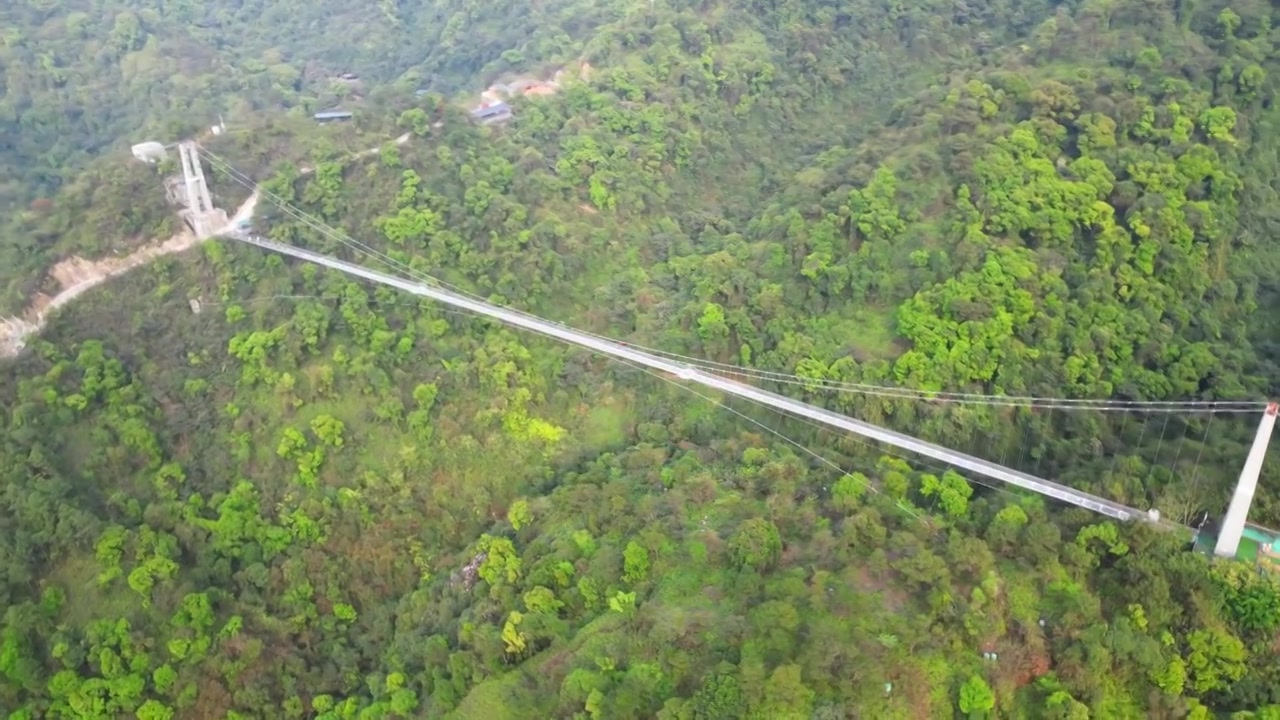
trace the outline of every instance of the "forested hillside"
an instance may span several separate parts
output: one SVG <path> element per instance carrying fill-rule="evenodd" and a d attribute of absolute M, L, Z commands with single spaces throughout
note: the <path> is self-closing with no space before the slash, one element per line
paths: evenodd
<path fill-rule="evenodd" d="M 122 201 L 113 196 L 115 187 L 132 187 L 131 198 L 146 196 L 136 187 L 148 177 L 124 165 L 131 144 L 148 140 L 173 142 L 208 129 L 221 117 L 236 129 L 254 123 L 259 113 L 312 112 L 340 105 L 351 109 L 378 108 L 380 98 L 409 95 L 421 87 L 444 93 L 479 90 L 500 73 L 540 68 L 541 64 L 576 57 L 599 25 L 622 14 L 625 3 L 553 0 L 532 6 L 438 0 L 414 3 L 253 0 L 214 2 L 160 2 L 156 0 L 15 0 L 0 8 L 0 311 L 13 312 L 53 258 L 53 238 L 32 238 L 32 224 L 47 224 L 54 213 L 60 227 L 90 225 L 99 229 L 91 248 L 99 253 L 162 230 L 154 216 L 115 217 Z M 92 203 L 112 212 L 94 213 L 83 206 Z M 340 79 L 348 73 L 358 76 L 356 83 Z"/>
<path fill-rule="evenodd" d="M 1186 537 L 1056 506 L 745 405 L 438 306 L 223 240 L 157 262 L 69 307 L 23 357 L 0 369 L 0 607 L 0 706 L 13 718 L 760 718 L 1272 718 L 1280 716 L 1280 582 L 1253 567 L 1186 552 Z M 276 28 L 248 21 L 253 9 L 212 11 L 189 27 L 251 28 L 215 47 L 223 63 L 235 46 L 300 69 L 310 60 L 389 79 L 414 69 L 436 91 L 416 97 L 417 80 L 371 87 L 356 124 L 323 128 L 282 115 L 304 97 L 243 94 L 246 132 L 209 139 L 204 145 L 277 196 L 422 272 L 503 303 L 641 345 L 807 378 L 787 393 L 988 457 L 1021 454 L 1043 475 L 1184 521 L 1202 507 L 1220 514 L 1250 434 L 1249 421 L 951 406 L 821 390 L 829 380 L 991 394 L 1155 400 L 1260 398 L 1274 391 L 1277 306 L 1272 277 L 1277 63 L 1269 4 L 958 4 L 828 7 L 814 0 L 747 4 L 671 3 L 406 12 L 382 2 L 377 23 L 403 23 L 381 42 L 363 39 L 354 6 L 316 25 L 322 3 L 289 9 Z M 100 164 L 101 190 L 81 176 L 13 227 L 23 257 L 110 248 L 171 225 L 155 171 Z M 517 99 L 510 124 L 476 126 L 450 94 L 506 67 L 533 72 L 541 62 L 594 68 L 552 97 Z M 341 244 L 267 204 L 255 226 L 275 239 L 341 255 Z M 66 33 L 31 3 L 17 34 L 61 43 Z M 248 192 L 216 162 L 208 168 L 220 206 L 233 208 Z M 1253 518 L 1280 525 L 1280 497 L 1268 468 Z M 354 151 L 408 130 L 411 140 L 357 158 Z M 124 218 L 98 236 L 83 230 L 86 217 Z M 457 44 L 403 40 L 417 26 Z M 178 48 L 200 47 L 212 35 L 172 36 Z"/>
<path fill-rule="evenodd" d="M 235 119 L 258 109 L 321 105 L 357 98 L 394 80 L 448 92 L 474 87 L 487 74 L 572 53 L 610 13 L 609 2 L 578 6 L 563 1 L 540 4 L 539 8 L 456 2 L 403 3 L 267 2 L 261 0 L 209 3 L 144 0 L 70 1 L 20 0 L 4 8 L 4 35 L 0 58 L 5 77 L 0 102 L 0 157 L 6 164 L 5 199 L 49 192 L 90 158 L 108 147 L 117 152 L 155 133 L 167 142 L 215 122 L 220 113 Z M 339 80 L 344 73 L 355 73 L 365 82 L 353 85 Z"/>

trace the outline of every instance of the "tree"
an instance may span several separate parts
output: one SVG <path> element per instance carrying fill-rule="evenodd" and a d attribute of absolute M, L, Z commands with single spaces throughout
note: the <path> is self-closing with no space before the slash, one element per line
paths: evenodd
<path fill-rule="evenodd" d="M 17 628 L 6 626 L 0 629 L 0 674 L 17 688 L 34 689 L 38 676 L 38 663 L 32 652 L 29 640 L 25 633 L 20 633 Z"/>
<path fill-rule="evenodd" d="M 745 568 L 761 571 L 769 569 L 779 558 L 782 548 L 782 543 L 778 529 L 771 521 L 763 518 L 753 518 L 744 522 L 734 533 L 730 540 L 730 549 L 736 563 Z"/>
<path fill-rule="evenodd" d="M 417 708 L 419 703 L 418 695 L 412 689 L 402 688 L 392 693 L 389 704 L 391 711 L 397 715 L 404 717 L 410 717 Z"/>
<path fill-rule="evenodd" d="M 510 612 L 502 630 L 502 639 L 508 654 L 518 655 L 523 654 L 527 647 L 527 636 L 518 629 L 523 620 L 523 615 L 515 611 Z"/>
<path fill-rule="evenodd" d="M 861 498 L 866 492 L 870 484 L 869 478 L 860 473 L 845 474 L 836 482 L 832 489 L 832 503 L 839 510 L 846 513 L 850 512 L 858 507 Z"/>
<path fill-rule="evenodd" d="M 397 245 L 425 246 L 440 230 L 444 221 L 440 215 L 427 208 L 417 208 L 403 207 L 394 215 L 379 219 L 377 226 L 388 239 Z"/>
<path fill-rule="evenodd" d="M 1241 70 L 1237 80 L 1237 85 L 1242 101 L 1247 103 L 1253 101 L 1266 83 L 1266 72 L 1258 64 L 1250 64 Z"/>
<path fill-rule="evenodd" d="M 611 611 L 625 615 L 630 615 L 635 611 L 636 605 L 636 593 L 630 592 L 617 591 L 609 600 L 608 603 Z"/>
<path fill-rule="evenodd" d="M 152 674 L 152 679 L 157 692 L 166 696 L 173 687 L 178 678 L 176 671 L 167 663 L 156 668 Z"/>
<path fill-rule="evenodd" d="M 174 717 L 174 711 L 167 706 L 155 700 L 148 699 L 137 710 L 137 716 L 138 720 L 169 720 Z"/>
<path fill-rule="evenodd" d="M 492 586 L 497 586 L 503 582 L 514 583 L 519 579 L 521 571 L 521 561 L 519 556 L 510 540 L 485 534 L 481 536 L 477 546 L 478 551 L 485 554 L 485 559 L 479 567 L 479 576 Z"/>
<path fill-rule="evenodd" d="M 342 421 L 327 414 L 321 414 L 311 421 L 310 427 L 320 441 L 333 447 L 341 447 L 344 443 L 344 437 L 345 425 Z"/>
<path fill-rule="evenodd" d="M 849 196 L 849 206 L 851 215 L 859 231 L 871 241 L 888 242 L 897 237 L 906 227 L 906 223 L 900 216 L 900 205 L 897 201 L 897 178 L 891 169 L 882 166 L 876 170 L 872 180 L 865 189 L 852 191 Z"/>
<path fill-rule="evenodd" d="M 746 715 L 746 699 L 735 674 L 716 674 L 707 679 L 694 695 L 689 704 L 687 716 L 690 720 L 738 720 Z"/>
<path fill-rule="evenodd" d="M 1214 107 L 1205 110 L 1200 117 L 1200 123 L 1204 131 L 1211 139 L 1221 142 L 1234 145 L 1238 141 L 1230 134 L 1237 122 L 1235 111 L 1228 107 Z"/>
<path fill-rule="evenodd" d="M 1074 698 L 1068 693 L 1064 691 L 1056 691 L 1047 698 L 1046 705 L 1046 718 L 1053 720 L 1089 720 L 1090 716 L 1088 707 Z"/>
<path fill-rule="evenodd" d="M 523 499 L 519 499 L 513 503 L 508 510 L 507 517 L 513 528 L 518 531 L 532 521 L 532 516 L 527 501 Z"/>
<path fill-rule="evenodd" d="M 704 307 L 698 322 L 698 332 L 709 353 L 716 354 L 723 353 L 726 349 L 730 331 L 725 316 L 724 308 L 716 303 L 707 303 Z"/>
<path fill-rule="evenodd" d="M 921 494 L 927 497 L 936 497 L 939 504 L 947 515 L 953 518 L 962 517 L 967 513 L 968 501 L 973 491 L 972 487 L 963 477 L 951 470 L 947 470 L 941 479 L 929 474 L 921 476 Z"/>
<path fill-rule="evenodd" d="M 429 412 L 433 406 L 439 394 L 439 390 L 436 384 L 432 383 L 416 384 L 412 394 L 414 401 L 420 410 Z"/>
<path fill-rule="evenodd" d="M 1198 694 L 1224 689 L 1246 673 L 1244 645 L 1239 639 L 1222 630 L 1205 629 L 1192 632 L 1187 638 L 1187 664 L 1191 688 Z"/>
<path fill-rule="evenodd" d="M 426 136 L 430 131 L 430 118 L 426 111 L 421 108 L 412 108 L 403 112 L 400 116 L 398 122 L 400 127 L 411 129 L 417 136 Z"/>
<path fill-rule="evenodd" d="M 802 682 L 800 666 L 792 664 L 780 666 L 773 671 L 765 685 L 763 700 L 748 717 L 761 720 L 803 720 L 811 717 L 815 693 Z"/>
<path fill-rule="evenodd" d="M 1018 505 L 1008 505 L 1001 509 L 996 515 L 988 527 L 986 536 L 989 543 L 997 548 L 1007 551 L 1014 547 L 1023 528 L 1028 525 L 1029 519 L 1025 511 Z"/>
<path fill-rule="evenodd" d="M 295 428 L 285 428 L 277 447 L 277 455 L 282 458 L 289 459 L 296 457 L 299 452 L 305 450 L 308 444 L 304 435 Z"/>
<path fill-rule="evenodd" d="M 995 698 L 994 694 L 983 678 L 977 675 L 973 675 L 960 687 L 959 698 L 959 709 L 971 718 L 984 718 L 995 706 Z"/>
<path fill-rule="evenodd" d="M 184 596 L 179 609 L 172 619 L 173 624 L 179 627 L 189 627 L 201 633 L 209 629 L 214 623 L 214 615 L 208 594 L 203 593 L 189 593 Z"/>
<path fill-rule="evenodd" d="M 527 611 L 531 613 L 542 613 L 555 616 L 565 604 L 557 598 L 552 590 L 544 586 L 539 585 L 524 594 L 523 599 Z"/>
<path fill-rule="evenodd" d="M 1218 23 L 1224 34 L 1229 38 L 1234 36 L 1242 21 L 1240 17 L 1231 8 L 1227 7 L 1222 9 L 1217 18 Z"/>
<path fill-rule="evenodd" d="M 634 541 L 629 541 L 624 552 L 624 572 L 623 579 L 627 582 L 633 584 L 644 581 L 648 574 L 650 558 L 648 549 Z"/>
<path fill-rule="evenodd" d="M 1079 531 L 1076 540 L 1078 546 L 1092 550 L 1097 561 L 1101 555 L 1100 547 L 1105 549 L 1113 556 L 1124 556 L 1128 551 L 1128 545 L 1120 537 L 1119 530 L 1115 524 L 1108 522 L 1086 526 Z"/>
<path fill-rule="evenodd" d="M 1268 634 L 1280 626 L 1280 581 L 1269 575 L 1258 576 L 1250 572 L 1240 572 L 1233 566 L 1228 566 L 1219 574 L 1218 584 L 1223 590 L 1229 615 L 1238 628 L 1248 633 Z"/>

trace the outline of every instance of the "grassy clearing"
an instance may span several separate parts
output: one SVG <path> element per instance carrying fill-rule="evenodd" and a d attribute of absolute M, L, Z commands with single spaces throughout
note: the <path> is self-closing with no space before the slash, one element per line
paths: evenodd
<path fill-rule="evenodd" d="M 98 619 L 113 619 L 133 616 L 140 610 L 141 598 L 127 586 L 123 578 L 119 578 L 105 588 L 98 583 L 97 578 L 102 569 L 91 552 L 83 552 L 68 556 L 54 568 L 45 584 L 64 588 L 67 600 L 63 610 L 62 622 L 72 625 L 81 626 Z"/>

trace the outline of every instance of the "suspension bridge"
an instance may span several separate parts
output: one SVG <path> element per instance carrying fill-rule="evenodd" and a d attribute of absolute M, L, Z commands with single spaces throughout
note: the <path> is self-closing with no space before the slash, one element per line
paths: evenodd
<path fill-rule="evenodd" d="M 183 214 L 199 237 L 221 236 L 432 300 L 676 378 L 689 385 L 698 385 L 767 406 L 786 414 L 913 453 L 978 476 L 1088 510 L 1119 521 L 1140 521 L 1164 527 L 1176 527 L 1156 509 L 1132 507 L 1032 474 L 871 423 L 865 422 L 727 377 L 733 375 L 763 379 L 780 374 L 715 363 L 625 343 L 493 303 L 417 271 L 406 264 L 340 232 L 262 188 L 225 161 L 190 140 L 180 144 L 186 208 Z M 1214 551 L 1217 556 L 1234 557 L 1238 550 L 1278 412 L 1277 403 L 1238 401 L 1136 401 L 992 396 L 969 393 L 928 392 L 882 385 L 854 386 L 884 396 L 953 403 L 979 402 L 990 405 L 1155 412 L 1256 413 L 1260 421 L 1228 508 L 1221 523 Z M 254 233 L 247 222 L 261 197 L 289 216 L 317 232 L 414 279 L 377 271 L 330 256 L 270 240 Z M 201 159 L 252 191 L 250 199 L 230 223 L 225 213 L 213 207 L 201 165 Z"/>

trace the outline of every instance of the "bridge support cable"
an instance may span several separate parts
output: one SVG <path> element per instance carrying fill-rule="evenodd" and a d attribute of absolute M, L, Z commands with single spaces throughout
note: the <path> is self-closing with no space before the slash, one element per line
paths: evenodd
<path fill-rule="evenodd" d="M 873 442 L 853 433 L 841 433 L 829 426 L 821 424 L 805 417 L 792 414 L 776 408 L 771 408 L 781 419 L 794 421 L 805 425 L 816 431 L 821 436 L 825 434 L 835 436 L 837 448 L 839 442 L 848 442 L 860 445 L 881 456 L 888 456 L 912 463 L 917 467 L 924 467 L 936 472 L 940 476 L 952 468 L 946 465 L 941 465 L 929 459 L 918 457 L 910 457 L 892 447 L 887 447 L 882 443 Z M 1004 493 L 1017 498 L 1016 493 L 1003 484 L 989 482 L 981 478 L 982 476 L 970 474 L 965 477 L 966 481 L 1000 493 Z M 874 474 L 874 467 L 863 464 L 863 468 Z"/>
<path fill-rule="evenodd" d="M 736 396 L 748 399 L 953 466 L 969 472 L 1096 512 L 1120 521 L 1143 520 L 1158 522 L 1158 515 L 1133 508 L 900 433 L 846 417 L 824 409 L 705 372 L 694 366 L 660 357 L 611 341 L 425 284 L 412 282 L 320 254 L 242 233 L 232 237 L 248 244 L 334 269 L 361 278 L 435 300 L 605 355 L 625 360 Z"/>
<path fill-rule="evenodd" d="M 777 427 L 770 427 L 763 422 L 733 407 L 726 402 L 719 401 L 688 386 L 675 381 L 669 377 L 625 359 L 615 358 L 618 362 L 675 387 L 723 409 L 773 435 L 809 456 L 819 463 L 837 472 L 841 476 L 852 474 L 838 463 L 784 433 Z M 899 510 L 921 522 L 925 520 L 909 506 L 899 501 L 894 504 Z M 879 495 L 884 494 L 868 479 L 866 485 L 868 490 Z M 781 421 L 789 417 L 785 412 L 769 407 Z M 821 430 L 827 429 L 799 418 L 794 418 Z M 826 493 L 830 489 L 824 485 L 822 490 Z M 852 465 L 852 460 L 846 458 L 846 462 Z M 987 486 L 998 491 L 1002 488 Z M 864 462 L 861 467 L 867 468 Z"/>
<path fill-rule="evenodd" d="M 1199 484 L 1199 469 L 1204 450 L 1207 444 L 1207 440 L 1215 415 L 1209 414 L 1200 442 L 1193 467 L 1192 474 L 1192 496 L 1195 497 Z"/>
<path fill-rule="evenodd" d="M 1158 401 L 1037 397 L 926 390 L 874 384 L 839 381 L 826 378 L 806 378 L 790 374 L 717 362 L 630 343 L 632 347 L 650 354 L 722 374 L 764 381 L 872 396 L 942 403 L 1059 409 L 1085 409 L 1111 411 L 1143 409 L 1149 412 L 1182 412 L 1190 410 L 1212 409 L 1216 412 L 1235 412 L 1251 413 L 1264 409 L 1265 403 L 1254 401 L 1210 400 L 1162 400 Z M 562 323 L 543 319 L 524 311 L 492 303 L 479 295 L 449 284 L 349 236 L 317 219 L 275 194 L 256 186 L 251 179 L 211 152 L 199 147 L 199 154 L 239 184 L 256 191 L 287 214 L 327 238 L 340 243 L 358 253 L 370 256 L 392 270 L 422 282 L 446 288 L 462 296 L 567 329 L 572 329 Z M 591 336 L 606 342 L 618 342 L 611 338 L 587 331 L 575 330 L 578 334 Z"/>

